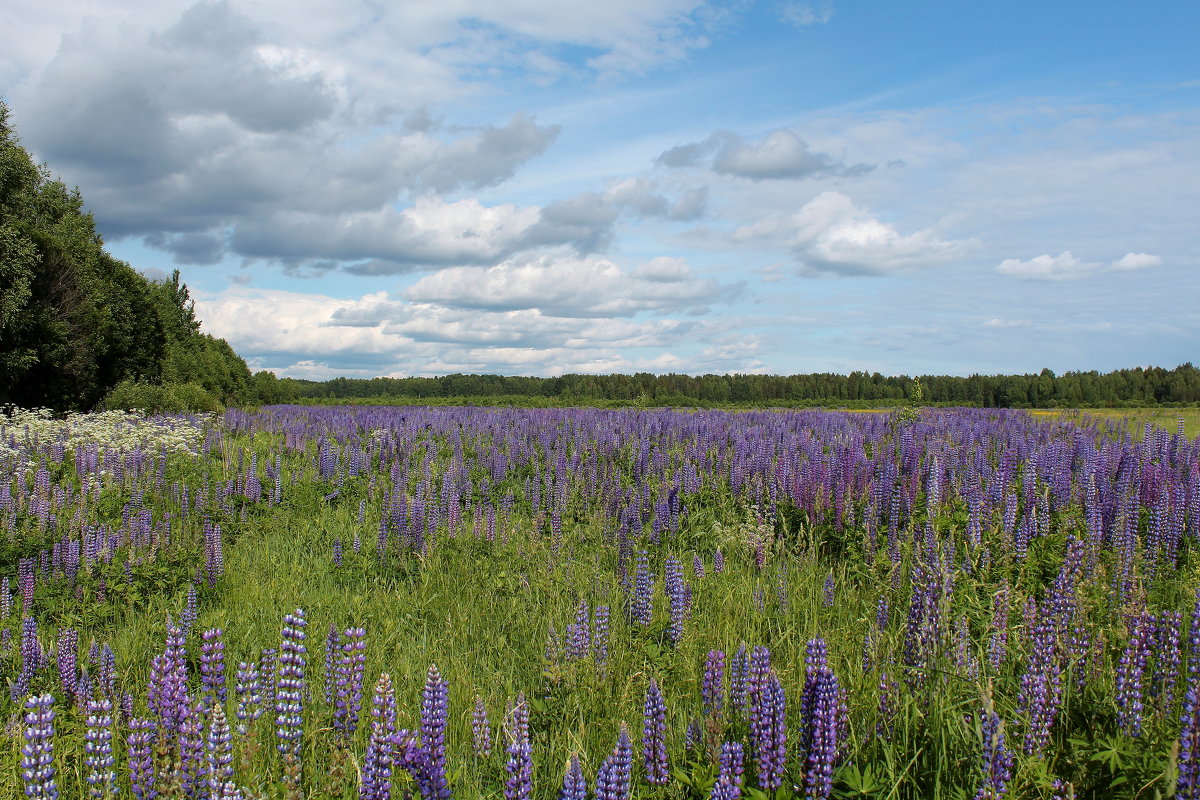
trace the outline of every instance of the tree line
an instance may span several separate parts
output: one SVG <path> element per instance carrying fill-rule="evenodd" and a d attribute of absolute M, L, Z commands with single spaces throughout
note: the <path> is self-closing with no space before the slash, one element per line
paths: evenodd
<path fill-rule="evenodd" d="M 1036 374 L 949 376 L 942 375 L 886 376 L 877 373 L 770 375 L 751 374 L 659 375 L 649 373 L 598 375 L 571 374 L 549 378 L 467 374 L 426 377 L 355 379 L 342 377 L 323 382 L 286 379 L 287 391 L 318 402 L 357 399 L 442 401 L 455 398 L 487 399 L 544 404 L 748 405 L 901 405 L 916 395 L 918 381 L 924 403 L 939 405 L 1022 408 L 1151 406 L 1168 404 L 1189 405 L 1200 403 L 1200 372 L 1189 362 L 1170 370 L 1159 367 L 1123 369 L 1110 372 L 1078 371 L 1057 375 L 1047 368 Z"/>
<path fill-rule="evenodd" d="M 186 286 L 180 283 L 178 270 L 166 280 L 151 280 L 108 253 L 78 190 L 69 190 L 21 146 L 9 121 L 8 108 L 0 101 L 0 403 L 62 411 L 110 407 L 134 407 L 161 410 L 218 410 L 222 404 L 257 402 L 264 393 L 275 400 L 275 378 L 268 372 L 253 377 L 244 360 L 222 339 L 202 333 Z"/>

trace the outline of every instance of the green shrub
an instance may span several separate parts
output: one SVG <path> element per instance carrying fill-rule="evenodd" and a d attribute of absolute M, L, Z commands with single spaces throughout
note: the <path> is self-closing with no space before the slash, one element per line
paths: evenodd
<path fill-rule="evenodd" d="M 217 398 L 196 383 L 181 384 L 171 383 L 161 385 L 129 381 L 125 381 L 113 388 L 100 403 L 100 409 L 107 410 L 139 411 L 149 413 L 220 412 L 224 408 Z"/>

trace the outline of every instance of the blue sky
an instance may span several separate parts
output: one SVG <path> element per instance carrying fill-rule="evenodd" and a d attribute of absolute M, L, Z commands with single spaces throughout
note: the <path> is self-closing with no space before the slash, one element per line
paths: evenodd
<path fill-rule="evenodd" d="M 1195 359 L 1200 333 L 1197 208 L 1200 191 L 1200 60 L 1194 56 L 1198 3 L 702 2 L 655 0 L 393 3 L 232 0 L 221 3 L 53 0 L 0 11 L 0 90 L 25 145 L 83 194 L 111 251 L 152 276 L 180 269 L 208 331 L 226 338 L 257 369 L 310 378 L 474 372 L 549 375 L 571 372 L 850 372 L 967 374 L 1173 365 Z"/>

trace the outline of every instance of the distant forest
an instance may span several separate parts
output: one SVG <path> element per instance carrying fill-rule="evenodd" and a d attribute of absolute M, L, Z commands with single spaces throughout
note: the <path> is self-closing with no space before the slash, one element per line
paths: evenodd
<path fill-rule="evenodd" d="M 1187 363 L 1170 370 L 1156 367 L 1126 369 L 1109 372 L 1068 372 L 1060 376 L 1047 369 L 1028 375 L 918 376 L 884 376 L 878 373 L 856 372 L 846 375 L 824 373 L 784 376 L 747 374 L 690 376 L 677 374 L 591 375 L 573 374 L 550 378 L 455 374 L 439 377 L 353 379 L 341 378 L 318 382 L 287 379 L 280 382 L 283 392 L 318 402 L 365 400 L 383 402 L 470 400 L 553 405 L 580 404 L 703 406 L 815 405 L 836 406 L 882 406 L 906 404 L 916 398 L 919 380 L 920 402 L 937 405 L 1026 408 L 1123 407 L 1200 404 L 1200 370 Z"/>

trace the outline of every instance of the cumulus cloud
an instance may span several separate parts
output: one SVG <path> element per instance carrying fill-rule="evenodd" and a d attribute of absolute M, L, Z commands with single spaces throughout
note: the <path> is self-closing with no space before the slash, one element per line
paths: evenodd
<path fill-rule="evenodd" d="M 1085 262 L 1067 250 L 1056 256 L 1042 254 L 1026 261 L 1013 258 L 1003 260 L 997 267 L 997 271 L 1020 279 L 1044 281 L 1063 281 L 1083 277 L 1093 272 L 1100 265 L 1094 262 Z"/>
<path fill-rule="evenodd" d="M 1156 267 L 1161 265 L 1163 259 L 1159 256 L 1150 254 L 1129 252 L 1120 258 L 1114 261 L 1110 265 L 1110 269 L 1118 271 L 1134 271 Z"/>
<path fill-rule="evenodd" d="M 905 235 L 858 206 L 846 195 L 833 191 L 822 193 L 791 215 L 776 215 L 738 229 L 734 234 L 734 241 L 775 240 L 783 239 L 791 248 L 803 272 L 808 274 L 881 275 L 908 269 L 945 263 L 965 253 L 971 242 L 944 240 L 928 229 Z"/>
<path fill-rule="evenodd" d="M 258 25 L 227 2 L 194 4 L 170 24 L 156 28 L 89 18 L 79 33 L 65 36 L 55 56 L 20 100 L 24 141 L 83 189 L 91 209 L 109 240 L 141 235 L 147 245 L 165 250 L 183 264 L 215 263 L 225 255 L 226 244 L 234 254 L 287 261 L 298 257 L 290 243 L 301 229 L 336 233 L 328 246 L 304 254 L 305 259 L 342 258 L 338 251 L 357 251 L 351 258 L 438 262 L 437 244 L 397 258 L 395 242 L 424 239 L 417 212 L 393 212 L 394 203 L 492 187 L 510 178 L 520 166 L 545 151 L 559 135 L 558 126 L 539 124 L 531 115 L 517 111 L 504 124 L 449 128 L 420 107 L 401 125 L 361 126 L 359 101 L 340 76 L 322 71 L 320 59 L 306 58 L 302 49 L 278 44 Z M 381 231 L 392 214 L 398 214 L 396 232 Z"/>
<path fill-rule="evenodd" d="M 798 28 L 806 28 L 814 25 L 827 23 L 832 19 L 833 13 L 832 3 L 826 2 L 816 4 L 808 2 L 793 2 L 784 3 L 779 12 L 781 19 Z"/>
<path fill-rule="evenodd" d="M 484 309 L 501 311 L 536 310 L 550 316 L 569 318 L 626 317 L 649 311 L 660 313 L 705 313 L 710 302 L 733 296 L 737 287 L 725 287 L 710 279 L 699 279 L 681 258 L 658 257 L 630 271 L 623 270 L 611 261 L 600 258 L 561 258 L 543 256 L 532 259 L 510 261 L 490 268 L 451 268 L 426 276 L 404 293 L 409 300 L 461 309 Z"/>
<path fill-rule="evenodd" d="M 716 132 L 703 141 L 676 146 L 662 153 L 657 160 L 660 165 L 671 167 L 685 167 L 706 166 L 716 173 L 755 180 L 794 179 L 823 176 L 856 176 L 871 171 L 875 166 L 863 163 L 846 165 L 826 154 L 813 152 L 806 142 L 789 129 L 778 129 L 757 142 L 747 142 L 739 135 L 726 131 Z"/>

